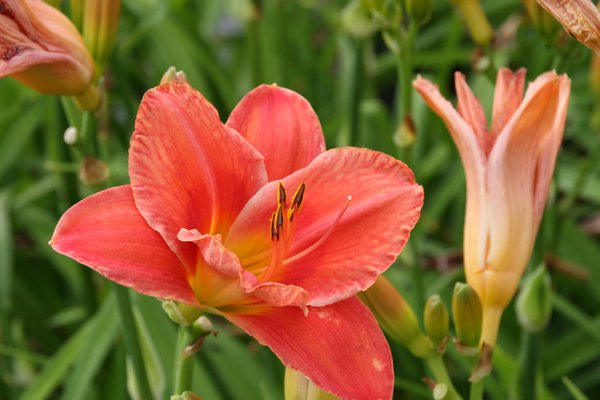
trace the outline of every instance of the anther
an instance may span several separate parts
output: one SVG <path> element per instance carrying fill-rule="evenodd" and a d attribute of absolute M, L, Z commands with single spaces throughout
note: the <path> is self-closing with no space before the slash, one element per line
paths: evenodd
<path fill-rule="evenodd" d="M 277 201 L 278 205 L 286 205 L 286 192 L 284 187 L 280 181 L 278 184 L 278 186 Z"/>
<path fill-rule="evenodd" d="M 271 218 L 270 225 L 271 235 L 271 239 L 272 241 L 276 239 L 279 240 L 279 231 L 277 230 L 276 223 L 277 213 L 275 212 L 273 212 Z"/>
<path fill-rule="evenodd" d="M 298 212 L 301 206 L 306 186 L 305 183 L 301 183 L 300 185 L 294 194 L 291 201 L 290 207 L 287 214 L 288 220 L 293 222 L 294 214 Z"/>

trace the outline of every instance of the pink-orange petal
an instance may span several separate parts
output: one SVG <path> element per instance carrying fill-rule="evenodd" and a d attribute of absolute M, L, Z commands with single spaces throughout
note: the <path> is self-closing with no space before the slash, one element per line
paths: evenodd
<path fill-rule="evenodd" d="M 136 208 L 130 187 L 126 185 L 105 190 L 89 197 L 74 205 L 62 216 L 49 243 L 56 251 L 92 268 L 112 281 L 132 288 L 141 293 L 151 296 L 196 305 L 197 301 L 186 279 L 185 269 L 158 233 L 149 227 Z"/>
<path fill-rule="evenodd" d="M 525 79 L 526 71 L 523 67 L 513 73 L 509 68 L 501 68 L 498 72 L 495 88 L 494 97 L 492 119 L 491 139 L 492 143 L 508 122 L 522 101 Z"/>
<path fill-rule="evenodd" d="M 271 282 L 261 282 L 250 272 L 243 269 L 237 256 L 222 245 L 220 236 L 203 235 L 196 230 L 190 230 L 182 229 L 178 235 L 179 240 L 196 243 L 203 260 L 202 266 L 203 270 L 199 271 L 200 275 L 197 280 L 197 291 L 200 295 L 213 292 L 214 294 L 208 298 L 207 305 L 212 306 L 217 306 L 217 304 L 211 304 L 209 299 L 219 299 L 219 305 L 233 305 L 242 301 L 247 302 L 247 300 L 238 296 L 242 291 L 246 294 L 250 295 L 265 302 L 270 305 L 280 307 L 294 305 L 299 307 L 306 313 L 307 292 L 303 289 L 295 286 Z M 219 287 L 232 286 L 231 278 L 236 280 L 240 290 L 229 290 L 228 294 L 233 294 L 228 303 L 221 289 L 219 294 L 214 291 L 219 292 Z"/>
<path fill-rule="evenodd" d="M 458 102 L 457 105 L 458 111 L 465 121 L 470 125 L 477 137 L 477 140 L 481 148 L 486 152 L 490 148 L 487 125 L 487 120 L 482 106 L 479 100 L 474 95 L 469 87 L 463 74 L 459 72 L 455 72 L 455 84 Z"/>
<path fill-rule="evenodd" d="M 393 368 L 391 354 L 387 342 L 370 311 L 355 297 L 328 306 L 311 308 L 306 317 L 297 307 L 273 307 L 256 314 L 225 314 L 226 318 L 272 350 L 286 366 L 300 371 L 320 387 L 344 399 L 363 400 L 391 400 L 393 389 Z"/>
<path fill-rule="evenodd" d="M 407 166 L 387 155 L 372 150 L 352 148 L 332 149 L 321 154 L 307 167 L 285 178 L 280 182 L 292 192 L 303 182 L 306 186 L 300 213 L 294 217 L 296 229 L 291 248 L 285 259 L 296 261 L 287 261 L 274 272 L 269 280 L 300 287 L 308 291 L 308 305 L 324 305 L 347 298 L 370 286 L 380 274 L 392 264 L 405 245 L 411 231 L 418 219 L 423 200 L 423 190 L 415 181 L 412 173 Z M 234 224 L 224 244 L 244 257 L 252 255 L 242 253 L 248 249 L 248 238 L 264 238 L 270 245 L 269 217 L 276 204 L 277 182 L 271 182 L 251 199 Z M 304 256 L 298 256 L 326 235 L 322 243 Z M 346 209 L 335 226 L 335 221 L 347 205 Z M 289 223 L 286 219 L 284 223 L 284 232 Z"/>
<path fill-rule="evenodd" d="M 131 141 L 129 170 L 136 206 L 152 228 L 158 231 L 186 265 L 195 265 L 195 246 L 177 240 L 177 234 L 181 228 L 197 229 L 203 233 L 216 235 L 227 231 L 229 225 L 246 202 L 267 180 L 262 156 L 236 132 L 226 127 L 220 122 L 216 110 L 202 95 L 187 84 L 171 83 L 149 90 L 143 98 L 136 121 L 136 129 Z"/>
<path fill-rule="evenodd" d="M 227 121 L 227 125 L 236 130 L 243 136 L 264 156 L 269 180 L 280 179 L 307 165 L 319 154 L 325 150 L 325 143 L 320 123 L 316 114 L 307 100 L 293 91 L 273 85 L 261 85 L 246 95 L 235 108 Z"/>

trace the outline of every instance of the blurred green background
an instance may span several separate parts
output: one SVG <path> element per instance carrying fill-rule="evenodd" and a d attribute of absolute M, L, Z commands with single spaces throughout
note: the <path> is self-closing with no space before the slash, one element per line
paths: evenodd
<path fill-rule="evenodd" d="M 110 167 L 110 179 L 91 188 L 78 181 L 78 155 L 64 143 L 63 134 L 68 124 L 59 98 L 39 95 L 9 78 L 0 80 L 0 399 L 129 399 L 124 346 L 111 282 L 51 250 L 47 243 L 61 214 L 82 196 L 127 181 L 127 151 L 137 109 L 144 91 L 156 85 L 169 65 L 186 72 L 189 81 L 217 107 L 223 121 L 243 95 L 260 83 L 273 83 L 293 89 L 308 99 L 321 119 L 328 146 L 354 145 L 384 151 L 408 162 L 426 193 L 422 216 L 403 255 L 386 274 L 420 315 L 426 297 L 439 292 L 449 306 L 453 283 L 463 279 L 461 254 L 465 198 L 464 173 L 452 140 L 439 119 L 411 92 L 416 135 L 401 129 L 402 83 L 398 78 L 398 58 L 369 16 L 351 10 L 345 1 L 309 0 L 124 0 L 117 42 L 105 73 L 106 98 L 97 123 L 97 155 Z M 493 66 L 526 67 L 528 81 L 553 68 L 570 76 L 573 86 L 565 137 L 532 265 L 545 259 L 553 280 L 554 312 L 548 329 L 535 337 L 537 353 L 525 351 L 526 336 L 517 322 L 512 304 L 505 313 L 494 362 L 495 372 L 487 382 L 489 399 L 524 398 L 534 381 L 540 399 L 569 399 L 575 392 L 571 383 L 592 399 L 600 397 L 600 93 L 595 92 L 590 77 L 591 51 L 561 33 L 552 41 L 539 35 L 519 0 L 484 0 L 484 8 L 497 35 L 493 48 L 485 53 L 472 42 L 463 20 L 450 1 L 434 0 L 431 19 L 414 33 L 414 44 L 410 50 L 411 77 L 419 73 L 437 83 L 448 97 L 453 97 L 453 71 L 462 70 L 488 113 L 491 109 L 494 81 Z M 283 398 L 283 367 L 271 352 L 214 316 L 219 335 L 208 339 L 197 356 L 193 390 L 209 400 L 278 399 Z M 160 301 L 135 294 L 133 299 L 151 383 L 159 399 L 171 395 L 176 327 L 162 311 Z M 421 362 L 400 345 L 390 341 L 395 361 L 396 399 L 431 398 L 430 392 L 420 379 L 428 374 Z M 466 390 L 470 366 L 450 345 L 446 359 L 459 390 Z"/>

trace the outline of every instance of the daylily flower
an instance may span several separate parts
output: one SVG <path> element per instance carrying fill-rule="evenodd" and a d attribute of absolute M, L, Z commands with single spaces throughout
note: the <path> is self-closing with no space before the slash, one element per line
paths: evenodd
<path fill-rule="evenodd" d="M 28 86 L 42 93 L 54 95 L 81 95 L 87 90 L 91 90 L 90 84 L 94 74 L 94 64 L 78 31 L 68 18 L 59 11 L 41 0 L 0 0 L 0 77 L 11 76 Z"/>
<path fill-rule="evenodd" d="M 600 12 L 594 3 L 590 0 L 537 0 L 537 2 L 559 21 L 562 26 L 573 36 L 579 41 L 594 51 L 595 53 L 600 54 Z"/>
<path fill-rule="evenodd" d="M 494 347 L 501 315 L 513 296 L 530 257 L 545 205 L 549 186 L 564 128 L 570 91 L 570 81 L 566 75 L 560 76 L 553 72 L 547 72 L 530 84 L 523 99 L 525 69 L 514 72 L 504 68 L 498 72 L 490 130 L 481 104 L 468 87 L 463 74 L 456 72 L 455 79 L 458 102 L 458 111 L 442 96 L 436 86 L 420 77 L 414 82 L 414 86 L 434 112 L 440 116 L 446 125 L 456 145 L 465 169 L 467 189 L 467 205 L 464 232 L 464 259 L 467 281 L 476 291 L 482 301 L 483 319 L 481 342 Z"/>
<path fill-rule="evenodd" d="M 393 369 L 389 347 L 371 312 L 354 295 L 368 287 L 397 258 L 420 214 L 424 194 L 407 165 L 384 154 L 366 149 L 342 148 L 326 151 L 319 120 L 307 101 L 294 92 L 273 85 L 257 87 L 240 102 L 225 125 L 220 122 L 216 109 L 186 83 L 172 82 L 147 91 L 141 103 L 130 148 L 129 169 L 131 184 L 102 191 L 79 202 L 63 215 L 50 242 L 55 250 L 91 267 L 111 280 L 148 295 L 184 303 L 221 315 L 273 350 L 286 366 L 298 370 L 323 389 L 346 399 L 390 399 L 393 387 Z"/>

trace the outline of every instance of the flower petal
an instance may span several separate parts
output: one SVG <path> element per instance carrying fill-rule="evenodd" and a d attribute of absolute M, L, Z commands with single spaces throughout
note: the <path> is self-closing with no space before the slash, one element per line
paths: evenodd
<path fill-rule="evenodd" d="M 136 206 L 151 227 L 159 232 L 186 265 L 195 265 L 196 249 L 193 245 L 179 241 L 177 235 L 181 228 L 197 229 L 203 233 L 214 234 L 227 232 L 229 225 L 247 201 L 267 180 L 262 156 L 236 132 L 225 127 L 220 121 L 217 113 L 210 103 L 189 85 L 180 83 L 171 83 L 149 90 L 142 100 L 136 122 L 136 130 L 131 141 L 129 170 Z"/>
<path fill-rule="evenodd" d="M 499 136 L 490 154 L 488 169 L 488 186 L 490 193 L 487 207 L 492 231 L 487 263 L 496 266 L 512 266 L 503 270 L 505 283 L 502 290 L 489 284 L 481 295 L 483 303 L 496 304 L 503 309 L 508 304 L 530 257 L 544 204 L 547 197 L 547 190 L 552 173 L 552 169 L 562 137 L 569 94 L 570 82 L 566 76 L 558 76 L 553 71 L 541 76 L 532 83 L 526 92 L 524 100 Z M 507 290 L 512 286 L 513 290 Z"/>
<path fill-rule="evenodd" d="M 597 54 L 600 54 L 600 12 L 593 1 L 587 0 L 537 0 L 538 4 L 544 8 L 553 16 L 554 16 L 567 31 L 579 41 L 591 49 Z"/>
<path fill-rule="evenodd" d="M 490 147 L 487 126 L 487 120 L 484 111 L 480 102 L 474 95 L 466 82 L 465 77 L 461 72 L 455 72 L 455 84 L 458 100 L 457 107 L 460 114 L 463 118 L 470 126 L 475 134 L 480 147 L 486 153 Z"/>
<path fill-rule="evenodd" d="M 320 123 L 317 116 L 307 100 L 293 91 L 273 85 L 261 85 L 246 95 L 235 108 L 227 121 L 227 125 L 239 132 L 264 156 L 269 180 L 280 179 L 307 165 L 319 154 L 325 150 L 325 143 Z"/>
<path fill-rule="evenodd" d="M 464 243 L 465 269 L 467 273 L 474 272 L 484 267 L 487 249 L 488 227 L 488 220 L 486 206 L 487 200 L 486 187 L 484 176 L 487 161 L 484 153 L 477 142 L 476 137 L 471 128 L 461 117 L 448 101 L 441 95 L 437 87 L 425 79 L 418 77 L 412 84 L 436 114 L 440 116 L 450 133 L 461 157 L 465 172 L 467 184 L 467 198 L 464 234 Z"/>
<path fill-rule="evenodd" d="M 92 268 L 112 281 L 132 288 L 139 292 L 150 296 L 173 300 L 194 305 L 198 304 L 186 279 L 185 269 L 157 232 L 151 229 L 136 209 L 130 187 L 126 185 L 105 190 L 89 197 L 74 205 L 62 216 L 49 243 L 56 251 Z"/>
<path fill-rule="evenodd" d="M 350 298 L 325 307 L 311 308 L 306 318 L 297 307 L 278 307 L 270 308 L 258 314 L 225 314 L 226 318 L 272 350 L 286 366 L 300 371 L 320 387 L 342 398 L 358 400 L 392 399 L 393 387 L 393 366 L 389 347 L 373 316 L 357 298 Z"/>
<path fill-rule="evenodd" d="M 308 292 L 308 305 L 324 305 L 347 298 L 370 286 L 380 274 L 393 263 L 403 248 L 419 216 L 423 200 L 423 188 L 416 184 L 412 173 L 406 165 L 385 154 L 365 149 L 342 148 L 330 150 L 320 155 L 307 167 L 287 177 L 281 181 L 286 188 L 295 188 L 304 182 L 306 186 L 302 207 L 298 215 L 294 217 L 295 235 L 283 266 L 273 273 L 270 280 L 303 288 Z M 262 250 L 249 239 L 271 245 L 268 220 L 276 205 L 277 182 L 271 182 L 253 197 L 235 222 L 225 244 L 243 259 L 250 254 L 244 252 Z M 312 250 L 307 250 L 322 238 L 325 239 Z M 290 223 L 286 220 L 283 225 L 285 231 Z M 337 221 L 347 204 L 347 209 Z"/>
<path fill-rule="evenodd" d="M 251 304 L 255 305 L 259 299 L 273 306 L 284 306 L 295 305 L 299 307 L 306 313 L 306 306 L 307 294 L 305 290 L 299 287 L 272 282 L 261 283 L 252 273 L 243 269 L 239 259 L 235 254 L 221 244 L 221 237 L 200 233 L 199 231 L 182 229 L 178 235 L 179 240 L 196 243 L 203 260 L 196 274 L 195 288 L 197 296 L 202 303 L 214 307 L 226 306 L 230 307 L 242 304 L 246 305 Z M 246 295 L 252 295 L 254 299 L 249 299 Z"/>
<path fill-rule="evenodd" d="M 525 80 L 526 71 L 523 67 L 514 73 L 509 68 L 502 68 L 498 71 L 494 95 L 491 136 L 492 134 L 492 144 L 508 122 L 521 103 Z"/>

